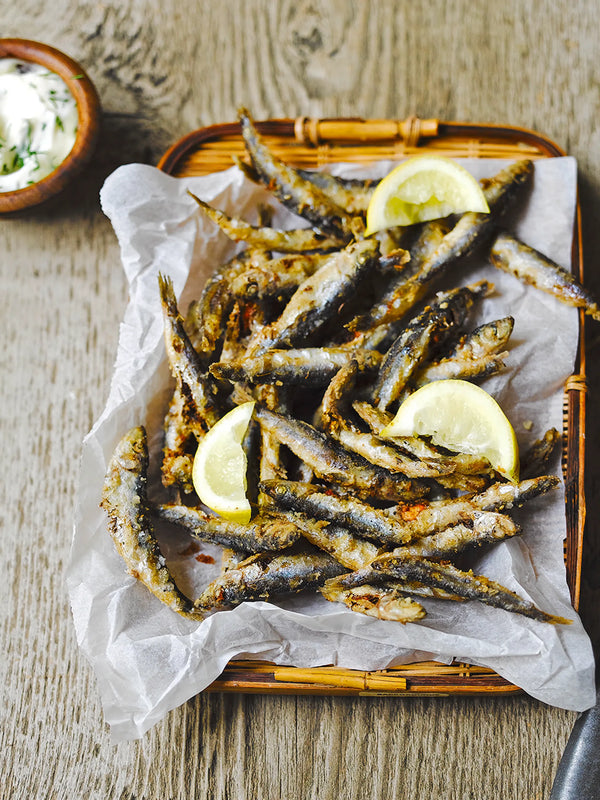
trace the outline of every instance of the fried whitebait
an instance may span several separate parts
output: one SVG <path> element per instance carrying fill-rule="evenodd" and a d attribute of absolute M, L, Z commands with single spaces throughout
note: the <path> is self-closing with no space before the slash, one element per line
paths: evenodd
<path fill-rule="evenodd" d="M 502 170 L 494 177 L 482 182 L 484 194 L 490 208 L 490 214 L 471 212 L 464 213 L 453 228 L 445 235 L 437 248 L 424 262 L 421 267 L 421 276 L 429 283 L 448 270 L 450 266 L 471 253 L 478 245 L 486 243 L 493 235 L 498 221 L 523 191 L 533 172 L 533 163 L 529 160 L 521 160 Z"/>
<path fill-rule="evenodd" d="M 383 556 L 371 565 L 372 570 L 381 574 L 383 578 L 389 581 L 397 578 L 403 581 L 412 580 L 441 589 L 469 600 L 477 600 L 491 606 L 522 615 L 541 622 L 556 624 L 571 624 L 570 620 L 547 613 L 500 584 L 485 577 L 460 570 L 451 564 L 435 562 L 406 554 L 396 554 Z"/>
<path fill-rule="evenodd" d="M 424 598 L 448 600 L 456 602 L 463 602 L 465 598 L 457 594 L 439 587 L 430 585 L 414 580 L 396 577 L 389 579 L 383 572 L 373 569 L 371 564 L 351 572 L 347 572 L 336 578 L 328 579 L 323 588 L 328 592 L 339 591 L 345 589 L 359 588 L 366 585 L 380 586 L 390 590 L 398 590 L 404 593 Z M 387 551 L 384 555 L 391 555 Z"/>
<path fill-rule="evenodd" d="M 365 240 L 351 244 L 343 250 L 333 254 L 320 269 L 301 283 L 276 321 L 266 327 L 249 343 L 248 356 L 259 355 L 272 348 L 287 348 L 311 342 L 322 328 L 338 315 L 341 308 L 353 295 L 368 272 L 375 267 L 379 252 L 378 243 L 374 240 Z"/>
<path fill-rule="evenodd" d="M 342 526 L 320 520 L 316 520 L 304 514 L 294 512 L 291 517 L 301 530 L 303 535 L 310 543 L 334 557 L 340 564 L 351 570 L 357 570 L 369 565 L 381 552 L 381 547 L 366 539 L 360 537 Z"/>
<path fill-rule="evenodd" d="M 468 254 L 479 244 L 492 236 L 497 222 L 527 183 L 532 173 L 533 165 L 531 161 L 519 161 L 503 170 L 493 178 L 483 181 L 484 193 L 490 207 L 490 214 L 465 213 L 449 232 L 445 221 L 433 221 L 425 225 L 421 235 L 411 250 L 411 260 L 418 268 L 407 280 L 398 282 L 367 314 L 353 321 L 349 327 L 354 330 L 370 330 L 370 340 L 377 342 L 386 334 L 383 325 L 397 322 L 420 300 L 424 297 L 431 284 L 443 274 L 457 261 Z"/>
<path fill-rule="evenodd" d="M 260 179 L 286 207 L 307 220 L 321 231 L 347 242 L 365 228 L 361 217 L 350 214 L 343 208 L 338 205 L 324 192 L 313 183 L 305 179 L 295 170 L 272 154 L 262 141 L 247 110 L 242 107 L 238 113 L 245 145 L 253 166 Z"/>
<path fill-rule="evenodd" d="M 196 352 L 202 369 L 206 370 L 213 360 L 225 334 L 228 316 L 233 304 L 229 285 L 239 275 L 246 271 L 251 263 L 255 266 L 258 261 L 265 263 L 269 258 L 266 253 L 256 254 L 243 253 L 231 259 L 214 272 L 205 285 L 199 300 L 192 301 L 188 309 L 185 320 L 185 329 Z"/>
<path fill-rule="evenodd" d="M 422 437 L 399 437 L 386 435 L 384 429 L 391 421 L 394 416 L 363 401 L 355 401 L 352 406 L 357 413 L 367 424 L 375 434 L 390 442 L 402 451 L 418 460 L 440 465 L 436 480 L 438 484 L 446 489 L 456 489 L 471 493 L 483 490 L 489 484 L 492 471 L 490 463 L 485 457 L 461 453 L 453 453 L 436 447 Z"/>
<path fill-rule="evenodd" d="M 332 522 L 341 527 L 359 532 L 361 536 L 386 545 L 408 544 L 421 535 L 417 530 L 411 530 L 396 519 L 387 515 L 382 511 L 364 502 L 352 497 L 340 497 L 316 485 L 289 481 L 266 481 L 261 484 L 261 490 L 270 496 L 279 509 L 301 513 L 316 519 Z"/>
<path fill-rule="evenodd" d="M 428 501 L 424 499 L 412 504 L 400 504 L 393 515 L 400 529 L 414 538 L 419 538 L 467 520 L 472 520 L 477 516 L 477 512 L 504 511 L 523 504 L 536 497 L 549 491 L 558 485 L 558 479 L 554 476 L 542 476 L 537 478 L 524 480 L 516 484 L 496 482 L 479 494 L 461 496 L 455 499 L 438 501 Z"/>
<path fill-rule="evenodd" d="M 357 359 L 352 357 L 350 361 L 340 368 L 330 382 L 322 398 L 320 416 L 320 426 L 327 432 L 336 437 L 341 429 L 358 430 L 351 421 L 350 400 L 350 394 L 355 388 L 359 372 L 368 372 L 363 362 L 362 366 Z"/>
<path fill-rule="evenodd" d="M 403 596 L 400 589 L 377 586 L 364 585 L 359 587 L 347 589 L 325 586 L 320 589 L 322 595 L 329 601 L 342 603 L 352 610 L 378 619 L 395 621 L 404 624 L 421 619 L 427 615 L 424 608 L 414 599 Z"/>
<path fill-rule="evenodd" d="M 600 309 L 595 298 L 577 280 L 573 274 L 539 252 L 506 232 L 501 232 L 496 238 L 490 250 L 490 260 L 494 266 L 518 278 L 525 283 L 553 296 L 566 305 L 581 308 L 596 321 L 600 321 Z"/>
<path fill-rule="evenodd" d="M 343 178 L 323 171 L 297 169 L 297 173 L 303 178 L 318 187 L 340 207 L 345 209 L 350 214 L 365 214 L 374 190 L 379 180 L 369 179 Z"/>
<path fill-rule="evenodd" d="M 343 178 L 320 170 L 296 169 L 295 172 L 303 179 L 313 184 L 321 190 L 337 205 L 351 214 L 364 215 L 375 187 L 379 181 L 374 179 Z M 258 184 L 262 182 L 259 174 L 253 166 L 243 161 L 237 155 L 232 155 L 232 160 L 249 180 Z"/>
<path fill-rule="evenodd" d="M 492 287 L 485 280 L 473 285 L 439 293 L 436 299 L 406 325 L 403 331 L 387 352 L 379 371 L 373 394 L 376 405 L 384 411 L 396 400 L 411 377 L 427 357 L 433 347 L 437 346 L 462 324 L 469 310 L 475 301 L 489 292 Z"/>
<path fill-rule="evenodd" d="M 383 357 L 381 353 L 371 350 L 351 350 L 344 347 L 312 347 L 299 349 L 281 350 L 271 349 L 261 355 L 241 358 L 226 362 L 217 362 L 210 367 L 211 374 L 221 380 L 241 381 L 259 384 L 265 383 L 292 386 L 297 385 L 318 388 L 327 386 L 339 370 L 354 359 L 366 369 L 378 369 Z"/>
<path fill-rule="evenodd" d="M 265 551 L 277 551 L 287 549 L 300 538 L 301 532 L 293 522 L 280 515 L 267 513 L 255 517 L 247 524 L 234 522 L 210 515 L 198 508 L 175 504 L 162 504 L 154 507 L 153 510 L 159 518 L 185 528 L 194 538 L 246 553 L 253 554 Z"/>
<path fill-rule="evenodd" d="M 177 381 L 184 399 L 185 416 L 189 428 L 199 437 L 218 420 L 219 416 L 215 400 L 215 390 L 211 376 L 203 372 L 200 360 L 185 330 L 182 318 L 178 310 L 171 280 L 159 274 L 159 287 L 163 312 L 165 345 L 171 371 Z"/>
<path fill-rule="evenodd" d="M 486 377 L 499 371 L 504 367 L 504 360 L 508 352 L 503 351 L 511 335 L 514 325 L 514 317 L 508 316 L 482 325 L 463 337 L 447 356 L 422 368 L 415 376 L 411 385 L 415 389 L 431 381 L 446 379 L 473 379 Z"/>
<path fill-rule="evenodd" d="M 207 216 L 232 240 L 238 242 L 243 241 L 252 247 L 283 252 L 295 252 L 337 249 L 345 243 L 342 239 L 305 228 L 289 230 L 283 230 L 265 226 L 261 227 L 253 226 L 243 220 L 229 216 L 224 212 L 211 206 L 190 192 L 190 195 Z"/>
<path fill-rule="evenodd" d="M 550 428 L 540 440 L 535 441 L 522 457 L 521 462 L 520 475 L 522 479 L 529 478 L 534 478 L 542 475 L 548 471 L 548 466 L 550 461 L 562 439 L 562 434 L 555 428 Z"/>
<path fill-rule="evenodd" d="M 440 478 L 448 475 L 455 471 L 454 467 L 450 464 L 436 461 L 413 458 L 389 441 L 384 440 L 372 434 L 359 432 L 351 429 L 341 427 L 332 434 L 345 448 L 359 454 L 373 464 L 377 465 L 393 473 L 398 473 L 408 478 Z"/>
<path fill-rule="evenodd" d="M 284 594 L 294 593 L 319 587 L 328 579 L 345 572 L 345 568 L 329 555 L 320 553 L 274 554 L 257 554 L 248 558 L 229 569 L 210 584 L 195 602 L 195 608 L 202 610 L 213 610 L 235 606 L 245 601 L 256 600 L 265 600 Z"/>
<path fill-rule="evenodd" d="M 146 431 L 142 426 L 131 429 L 118 443 L 109 463 L 102 494 L 101 507 L 107 512 L 109 530 L 118 551 L 126 565 L 129 573 L 140 581 L 162 602 L 181 615 L 194 619 L 202 619 L 202 615 L 194 606 L 193 602 L 179 590 L 168 568 L 155 537 L 147 502 L 147 485 L 148 451 Z"/>
<path fill-rule="evenodd" d="M 379 329 L 379 335 L 385 336 L 386 330 L 382 327 L 400 319 L 423 298 L 428 289 L 430 280 L 428 268 L 424 267 L 440 245 L 448 230 L 446 222 L 432 221 L 425 224 L 419 237 L 409 251 L 408 267 L 390 280 L 384 293 L 368 312 L 357 317 L 348 324 L 348 329 L 352 331 L 363 331 Z"/>
<path fill-rule="evenodd" d="M 405 552 L 411 555 L 424 558 L 449 559 L 466 550 L 493 544 L 521 533 L 521 529 L 511 518 L 506 515 L 495 512 L 488 512 L 474 511 L 471 516 L 470 523 L 462 522 L 426 536 L 394 552 Z"/>
<path fill-rule="evenodd" d="M 345 449 L 336 441 L 307 423 L 269 410 L 257 403 L 254 410 L 255 418 L 282 443 L 311 468 L 315 475 L 339 485 L 354 489 L 360 496 L 404 500 L 421 496 L 428 492 L 428 487 L 415 480 L 403 478 L 369 462 L 360 456 Z"/>
<path fill-rule="evenodd" d="M 383 411 L 364 401 L 354 401 L 352 405 L 354 410 L 375 434 L 382 437 L 386 441 L 392 442 L 397 448 L 419 460 L 440 465 L 440 473 L 448 471 L 468 475 L 475 475 L 487 472 L 491 469 L 489 462 L 486 458 L 469 454 L 455 453 L 441 450 L 422 437 L 415 437 L 385 436 L 384 431 L 385 427 L 393 420 L 393 414 Z"/>
<path fill-rule="evenodd" d="M 175 389 L 164 422 L 164 432 L 163 459 L 161 469 L 162 484 L 166 487 L 175 487 L 187 494 L 193 492 L 192 471 L 194 454 L 197 448 L 198 439 L 187 417 L 185 396 L 179 384 Z"/>

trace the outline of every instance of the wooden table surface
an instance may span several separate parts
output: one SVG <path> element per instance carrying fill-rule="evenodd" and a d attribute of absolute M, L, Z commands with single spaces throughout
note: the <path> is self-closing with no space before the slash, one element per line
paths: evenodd
<path fill-rule="evenodd" d="M 576 715 L 521 696 L 507 699 L 411 699 L 201 695 L 177 709 L 139 741 L 111 745 L 92 670 L 77 648 L 63 576 L 69 552 L 81 441 L 105 404 L 127 291 L 114 232 L 99 208 L 98 192 L 106 176 L 120 164 L 137 161 L 155 164 L 170 144 L 195 127 L 234 119 L 238 104 L 248 104 L 257 119 L 276 116 L 426 117 L 511 124 L 539 130 L 578 158 L 587 284 L 599 294 L 600 137 L 597 119 L 600 105 L 599 10 L 597 0 L 509 0 L 499 3 L 458 0 L 280 0 L 151 0 L 25 0 L 1 5 L 2 35 L 37 39 L 62 49 L 83 64 L 98 88 L 104 109 L 103 130 L 95 161 L 77 184 L 43 207 L 0 222 L 1 336 L 0 428 L 3 460 L 0 550 L 3 565 L 0 767 L 1 797 L 108 800 L 182 800 L 186 798 L 332 798 L 438 798 L 442 800 L 540 800 L 548 797 L 555 770 Z M 588 507 L 581 612 L 595 643 L 599 640 L 600 552 L 599 430 L 600 328 L 592 322 L 587 328 L 589 386 L 586 481 Z"/>

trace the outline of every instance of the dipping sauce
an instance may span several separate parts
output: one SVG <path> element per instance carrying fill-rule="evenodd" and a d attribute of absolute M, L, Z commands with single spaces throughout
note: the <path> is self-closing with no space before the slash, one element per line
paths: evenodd
<path fill-rule="evenodd" d="M 41 65 L 16 59 L 0 59 L 0 192 L 19 190 L 37 182 L 51 173 L 64 160 L 71 150 L 75 141 L 78 123 L 78 113 L 76 101 L 62 78 Z"/>

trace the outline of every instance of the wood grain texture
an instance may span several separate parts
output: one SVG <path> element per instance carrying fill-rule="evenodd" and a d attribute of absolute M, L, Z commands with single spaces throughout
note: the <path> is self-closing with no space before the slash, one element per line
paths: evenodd
<path fill-rule="evenodd" d="M 600 139 L 596 124 L 600 90 L 597 30 L 600 13 L 596 0 L 507 0 L 503 3 L 446 0 L 398 1 L 284 0 L 109 1 L 27 0 L 1 9 L 3 35 L 37 39 L 60 48 L 81 62 L 97 85 L 106 114 L 95 163 L 75 187 L 34 212 L 1 221 L 0 360 L 0 436 L 4 457 L 4 479 L 0 484 L 0 555 L 5 566 L 2 614 L 0 769 L 3 797 L 84 800 L 182 800 L 186 798 L 332 799 L 408 797 L 447 800 L 541 800 L 546 797 L 575 715 L 521 697 L 499 700 L 278 697 L 201 695 L 175 711 L 138 742 L 111 746 L 91 670 L 77 649 L 62 577 L 69 549 L 81 441 L 106 400 L 126 292 L 115 237 L 97 202 L 104 178 L 120 164 L 138 160 L 154 164 L 168 145 L 195 127 L 234 119 L 237 105 L 245 102 L 256 116 L 329 116 L 404 117 L 414 112 L 426 117 L 510 123 L 536 129 L 556 140 L 579 160 L 587 284 L 600 295 L 598 210 L 600 206 Z M 590 412 L 587 445 L 588 516 L 581 614 L 596 643 L 600 640 L 600 485 L 600 417 Z M 598 404 L 600 384 L 600 327 L 587 325 L 590 410 Z"/>

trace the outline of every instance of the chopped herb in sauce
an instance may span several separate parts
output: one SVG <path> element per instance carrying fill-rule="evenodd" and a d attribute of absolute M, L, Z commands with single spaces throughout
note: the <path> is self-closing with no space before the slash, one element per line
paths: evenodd
<path fill-rule="evenodd" d="M 61 163 L 71 150 L 76 136 L 78 120 L 77 105 L 65 82 L 56 74 L 39 65 L 14 59 L 0 59 L 0 191 L 9 191 L 23 188 L 47 176 Z"/>

